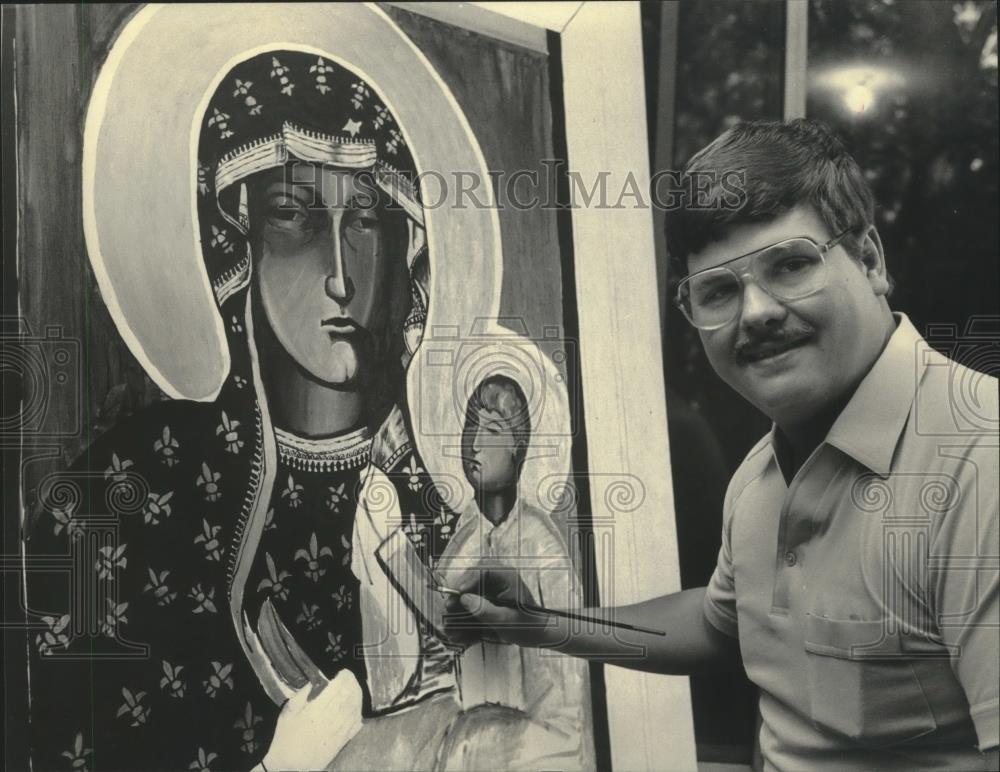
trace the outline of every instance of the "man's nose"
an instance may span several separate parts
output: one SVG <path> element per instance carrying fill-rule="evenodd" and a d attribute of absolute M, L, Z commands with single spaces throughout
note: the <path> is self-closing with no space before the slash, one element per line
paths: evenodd
<path fill-rule="evenodd" d="M 342 304 L 349 303 L 355 292 L 355 287 L 347 271 L 340 234 L 340 218 L 332 217 L 330 240 L 330 259 L 329 272 L 325 281 L 325 291 L 330 298 Z"/>
<path fill-rule="evenodd" d="M 740 317 L 741 325 L 752 328 L 766 327 L 773 322 L 782 320 L 787 314 L 787 308 L 779 301 L 774 298 L 762 289 L 753 281 L 747 281 L 743 289 L 742 306 Z"/>

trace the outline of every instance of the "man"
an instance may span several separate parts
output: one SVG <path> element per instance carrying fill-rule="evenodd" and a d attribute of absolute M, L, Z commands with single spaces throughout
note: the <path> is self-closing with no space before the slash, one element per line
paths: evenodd
<path fill-rule="evenodd" d="M 722 378 L 775 422 L 772 431 L 752 449 L 731 480 L 724 505 L 723 543 L 710 585 L 596 614 L 667 629 L 667 637 L 582 632 L 560 618 L 539 629 L 527 614 L 466 593 L 459 603 L 502 640 L 568 652 L 646 671 L 686 674 L 741 662 L 760 691 L 761 750 L 767 769 L 996 769 L 998 765 L 998 504 L 997 381 L 932 353 L 905 316 L 891 313 L 887 300 L 891 286 L 873 217 L 874 201 L 860 170 L 838 140 L 818 123 L 799 120 L 788 123 L 754 122 L 734 126 L 694 157 L 685 169 L 690 178 L 723 180 L 731 171 L 745 172 L 744 198 L 734 208 L 731 188 L 720 184 L 672 215 L 668 236 L 672 254 L 686 269 L 677 296 L 685 315 L 698 329 L 709 360 Z M 528 595 L 511 577 L 488 577 L 501 593 Z M 962 403 L 961 384 L 974 385 L 975 397 Z"/>

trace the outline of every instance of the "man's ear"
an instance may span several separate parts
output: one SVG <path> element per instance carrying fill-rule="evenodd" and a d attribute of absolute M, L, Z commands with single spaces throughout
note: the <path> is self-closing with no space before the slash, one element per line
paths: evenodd
<path fill-rule="evenodd" d="M 891 286 L 888 276 L 882 243 L 876 227 L 872 224 L 861 241 L 861 253 L 860 258 L 865 270 L 867 278 L 875 294 L 881 296 L 887 296 Z"/>

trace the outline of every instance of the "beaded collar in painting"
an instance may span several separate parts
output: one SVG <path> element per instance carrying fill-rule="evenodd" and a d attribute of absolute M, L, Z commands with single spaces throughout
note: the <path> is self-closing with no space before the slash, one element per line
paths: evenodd
<path fill-rule="evenodd" d="M 338 471 L 362 467 L 369 462 L 372 442 L 371 434 L 367 428 L 362 428 L 349 434 L 330 438 L 316 439 L 303 438 L 276 427 L 275 434 L 279 454 L 282 461 L 293 469 L 311 472 L 323 472 Z"/>

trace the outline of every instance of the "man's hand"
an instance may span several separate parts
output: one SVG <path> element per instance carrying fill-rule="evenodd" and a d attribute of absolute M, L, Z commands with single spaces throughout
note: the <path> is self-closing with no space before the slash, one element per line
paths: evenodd
<path fill-rule="evenodd" d="M 540 629 L 546 625 L 546 617 L 527 611 L 522 607 L 536 602 L 514 568 L 482 568 L 476 577 L 456 588 L 462 592 L 462 596 L 449 596 L 444 622 L 446 635 L 452 643 L 466 646 L 481 640 L 529 646 L 541 643 Z"/>

